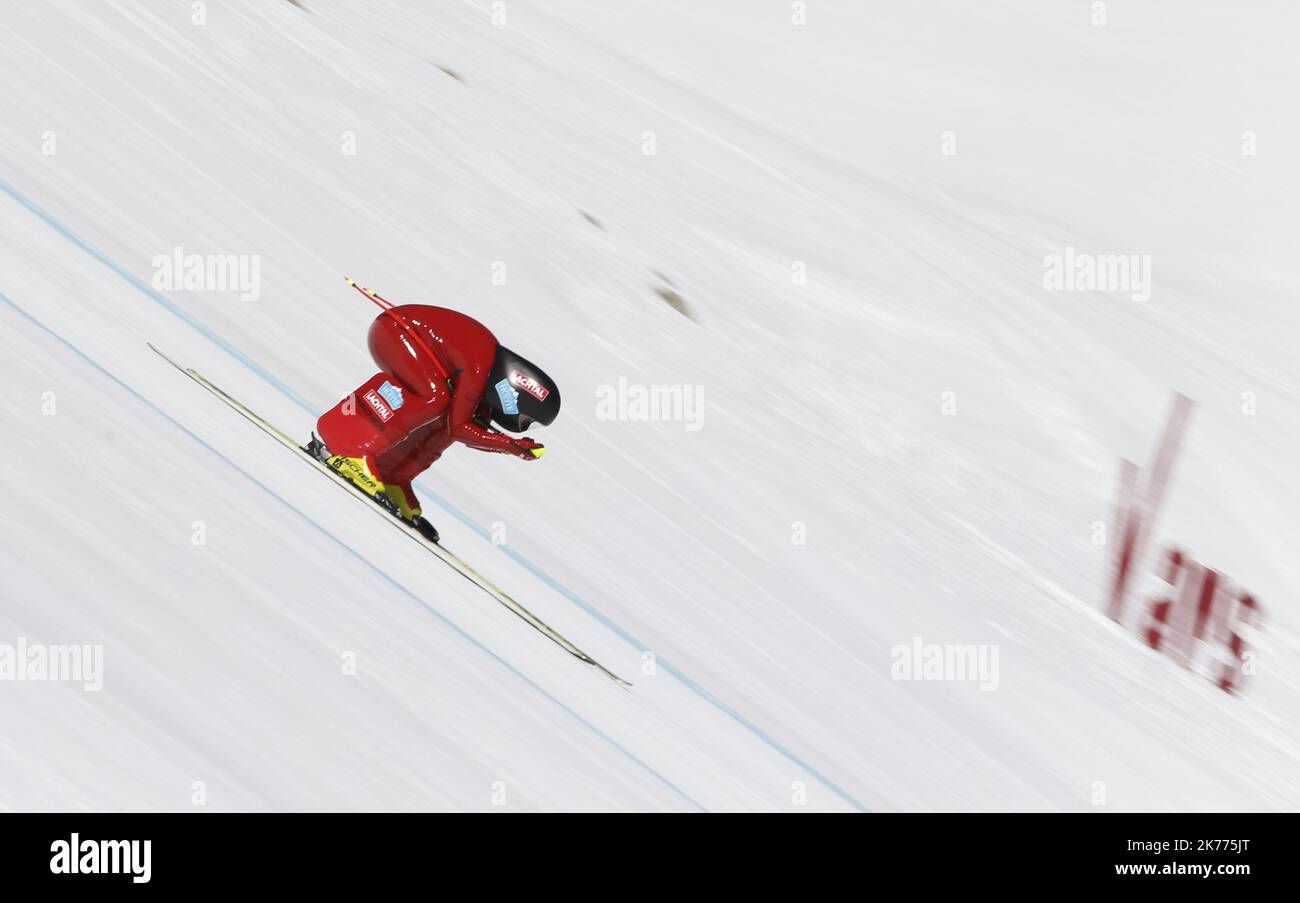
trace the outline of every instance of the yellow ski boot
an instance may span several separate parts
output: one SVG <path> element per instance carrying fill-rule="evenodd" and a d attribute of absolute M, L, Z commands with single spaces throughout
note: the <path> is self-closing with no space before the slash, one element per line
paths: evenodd
<path fill-rule="evenodd" d="M 406 486 L 394 484 L 384 484 L 383 494 L 393 503 L 402 517 L 407 520 L 414 521 L 421 516 L 421 509 L 413 493 Z"/>
<path fill-rule="evenodd" d="M 325 463 L 339 474 L 371 497 L 384 508 L 412 526 L 424 537 L 434 543 L 439 542 L 439 535 L 435 527 L 421 516 L 422 511 L 416 498 L 408 484 L 386 484 L 375 475 L 364 458 L 358 458 L 333 455 L 325 458 Z"/>
<path fill-rule="evenodd" d="M 332 455 L 325 460 L 326 464 L 347 480 L 378 501 L 385 507 L 389 507 L 385 484 L 375 476 L 364 458 L 347 457 L 339 455 Z"/>

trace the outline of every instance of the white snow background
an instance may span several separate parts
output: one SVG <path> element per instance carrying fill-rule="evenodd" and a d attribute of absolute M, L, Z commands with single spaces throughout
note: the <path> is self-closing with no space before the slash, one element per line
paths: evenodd
<path fill-rule="evenodd" d="M 105 685 L 0 681 L 0 809 L 218 810 L 1269 810 L 1300 806 L 1296 602 L 1300 498 L 1297 53 L 1295 3 L 1108 2 L 1103 25 L 1088 2 L 807 2 L 803 25 L 790 2 L 717 0 L 303 1 L 60 0 L 0 5 L 0 415 L 7 480 L 0 510 L 0 643 L 102 644 Z M 350 275 L 398 302 L 444 304 L 475 316 L 559 381 L 565 405 L 536 464 L 454 448 L 416 485 L 446 544 L 635 686 L 626 692 L 553 646 L 147 351 L 150 340 L 304 440 L 317 415 L 373 373 L 364 334 L 375 312 L 342 278 Z M 1264 610 L 1255 674 L 1237 697 L 1156 653 L 1102 615 L 1110 547 L 1093 544 L 1093 523 L 1110 519 L 1118 458 L 1148 464 L 1174 390 L 1198 403 L 1158 533 L 1256 594 Z M 1043 259 L 1065 252 L 1151 255 L 1152 296 L 1044 289 Z M 999 683 L 894 681 L 891 650 L 914 640 L 998 646 Z M 155 256 L 185 253 L 258 255 L 261 292 L 154 290 Z M 618 383 L 703 388 L 703 426 L 599 417 L 598 392 Z"/>

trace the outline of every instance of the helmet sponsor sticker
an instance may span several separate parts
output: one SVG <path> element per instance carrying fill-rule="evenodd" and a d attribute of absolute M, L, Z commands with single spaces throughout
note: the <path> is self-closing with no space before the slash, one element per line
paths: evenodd
<path fill-rule="evenodd" d="M 510 415 L 518 414 L 518 393 L 510 384 L 509 380 L 503 379 L 496 384 L 495 387 L 501 402 L 504 413 Z"/>
<path fill-rule="evenodd" d="M 535 379 L 516 369 L 511 371 L 509 378 L 509 383 L 529 393 L 540 401 L 544 401 L 549 394 L 550 390 Z"/>
<path fill-rule="evenodd" d="M 389 406 L 395 411 L 403 406 L 404 402 L 401 388 L 392 384 L 390 381 L 385 381 L 378 389 L 379 394 L 387 401 Z"/>

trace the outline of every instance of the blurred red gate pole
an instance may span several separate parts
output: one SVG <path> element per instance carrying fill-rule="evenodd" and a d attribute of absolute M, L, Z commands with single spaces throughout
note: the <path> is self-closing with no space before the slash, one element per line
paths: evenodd
<path fill-rule="evenodd" d="M 1121 620 L 1133 573 L 1140 564 L 1166 494 L 1174 462 L 1181 444 L 1193 403 L 1187 396 L 1175 392 L 1173 402 L 1149 477 L 1144 482 L 1139 479 L 1141 475 L 1132 462 L 1122 458 L 1116 510 L 1117 521 L 1114 533 L 1118 538 L 1115 550 L 1113 573 L 1108 615 L 1117 622 Z"/>

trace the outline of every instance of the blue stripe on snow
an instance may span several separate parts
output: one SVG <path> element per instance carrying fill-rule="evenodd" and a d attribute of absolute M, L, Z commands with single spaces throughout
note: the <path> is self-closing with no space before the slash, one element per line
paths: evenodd
<path fill-rule="evenodd" d="M 277 377 L 192 315 L 150 286 L 140 280 L 73 232 L 55 217 L 1 178 L 0 189 L 47 224 L 56 232 L 111 270 L 139 291 L 206 337 L 291 400 L 314 418 L 324 407 L 314 406 Z M 706 702 L 742 726 L 763 743 L 787 759 L 850 805 L 862 812 L 870 811 L 863 804 L 749 719 L 677 668 L 660 658 L 657 665 Z M 494 546 L 640 651 L 648 647 L 588 602 L 510 547 Z M 415 483 L 421 493 L 482 537 L 490 540 L 490 531 L 476 523 L 447 500 L 421 483 Z"/>

